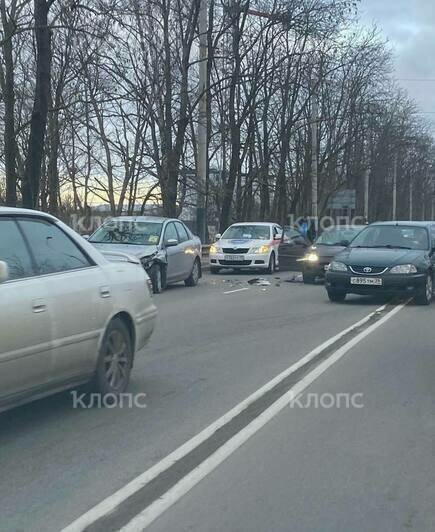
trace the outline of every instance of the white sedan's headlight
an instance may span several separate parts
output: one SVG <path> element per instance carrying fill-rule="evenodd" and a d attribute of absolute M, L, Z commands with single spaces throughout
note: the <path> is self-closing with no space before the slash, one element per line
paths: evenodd
<path fill-rule="evenodd" d="M 215 244 L 212 244 L 209 251 L 211 255 L 212 254 L 221 253 L 221 248 Z"/>
<path fill-rule="evenodd" d="M 332 261 L 329 267 L 329 271 L 334 271 L 345 272 L 347 271 L 347 267 L 344 263 L 337 261 Z"/>
<path fill-rule="evenodd" d="M 265 245 L 261 245 L 252 249 L 251 252 L 257 254 L 266 254 L 268 253 L 270 249 L 270 245 L 266 244 Z"/>
<path fill-rule="evenodd" d="M 397 274 L 410 274 L 417 273 L 417 268 L 412 264 L 404 264 L 402 265 L 398 265 L 391 268 L 390 273 Z"/>

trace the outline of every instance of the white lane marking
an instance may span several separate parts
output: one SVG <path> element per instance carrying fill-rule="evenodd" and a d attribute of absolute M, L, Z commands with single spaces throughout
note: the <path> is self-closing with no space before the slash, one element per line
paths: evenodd
<path fill-rule="evenodd" d="M 314 358 L 325 349 L 353 330 L 365 324 L 376 314 L 386 309 L 385 304 L 357 322 L 326 341 L 268 382 L 222 416 L 149 469 L 137 477 L 113 494 L 91 509 L 65 528 L 61 532 L 80 532 L 104 516 L 110 513 L 132 495 L 193 450 L 206 440 L 220 428 L 228 423 L 251 404 L 264 395 L 282 381 Z"/>
<path fill-rule="evenodd" d="M 229 291 L 223 292 L 223 294 L 230 294 L 243 291 L 249 290 L 250 289 L 246 287 L 246 288 L 237 289 Z"/>
<path fill-rule="evenodd" d="M 336 351 L 326 360 L 318 366 L 276 401 L 249 424 L 236 434 L 216 451 L 183 478 L 162 496 L 144 510 L 123 527 L 119 532 L 141 532 L 146 528 L 204 478 L 207 476 L 257 432 L 278 414 L 319 377 L 344 356 L 351 349 L 401 310 L 407 303 L 396 307 L 377 322 L 372 325 L 357 335 Z"/>

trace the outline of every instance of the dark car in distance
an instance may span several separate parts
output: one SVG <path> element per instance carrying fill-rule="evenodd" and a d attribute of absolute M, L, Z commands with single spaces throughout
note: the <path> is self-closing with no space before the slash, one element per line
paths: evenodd
<path fill-rule="evenodd" d="M 311 244 L 308 238 L 306 237 L 300 232 L 294 228 L 289 226 L 284 226 L 282 241 L 279 247 L 279 259 L 280 271 L 299 270 L 300 268 L 300 260 L 306 253 Z"/>
<path fill-rule="evenodd" d="M 412 296 L 419 305 L 430 305 L 433 293 L 433 278 L 435 263 L 435 222 L 418 222 L 404 221 L 402 222 L 381 222 L 372 224 L 359 233 L 345 250 L 335 256 L 326 274 L 325 286 L 330 300 L 336 302 L 344 300 L 348 293 L 364 295 L 384 294 L 390 296 Z"/>
<path fill-rule="evenodd" d="M 302 267 L 303 281 L 306 284 L 313 284 L 318 278 L 323 279 L 328 268 L 335 255 L 344 250 L 350 243 L 366 226 L 362 225 L 345 225 L 341 226 L 333 226 L 326 228 L 314 242 L 302 259 L 301 263 Z"/>

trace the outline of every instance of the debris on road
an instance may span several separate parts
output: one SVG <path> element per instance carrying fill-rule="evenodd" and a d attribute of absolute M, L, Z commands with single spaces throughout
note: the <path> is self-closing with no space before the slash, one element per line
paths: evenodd
<path fill-rule="evenodd" d="M 267 279 L 258 277 L 259 278 L 254 278 L 247 281 L 249 283 L 247 284 L 258 286 L 271 286 L 271 283 Z"/>
<path fill-rule="evenodd" d="M 303 282 L 303 278 L 302 273 L 294 273 L 293 276 L 287 279 L 285 279 L 285 282 L 292 283 L 301 283 Z"/>

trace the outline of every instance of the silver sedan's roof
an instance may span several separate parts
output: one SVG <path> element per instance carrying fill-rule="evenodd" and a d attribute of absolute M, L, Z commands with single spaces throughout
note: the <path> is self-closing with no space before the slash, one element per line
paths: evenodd
<path fill-rule="evenodd" d="M 39 211 L 21 208 L 3 207 L 0 206 L 0 215 L 14 215 L 39 216 L 39 217 L 43 216 L 54 219 L 54 217 L 49 214 Z"/>
<path fill-rule="evenodd" d="M 166 221 L 181 221 L 175 218 L 170 218 L 155 216 L 119 216 L 110 218 L 110 221 L 116 221 L 139 222 L 146 222 L 163 223 Z"/>
<path fill-rule="evenodd" d="M 279 225 L 279 224 L 272 222 L 238 222 L 230 225 L 233 226 L 240 226 L 249 225 L 264 226 L 268 226 Z"/>

